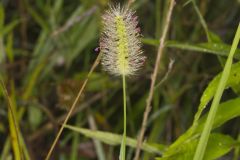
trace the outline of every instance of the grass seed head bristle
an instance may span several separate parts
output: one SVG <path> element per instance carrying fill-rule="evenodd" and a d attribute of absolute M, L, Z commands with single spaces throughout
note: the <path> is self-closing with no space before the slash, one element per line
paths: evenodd
<path fill-rule="evenodd" d="M 100 48 L 103 55 L 101 60 L 104 70 L 112 74 L 117 75 L 134 75 L 141 67 L 145 59 L 146 58 L 142 55 L 143 51 L 141 49 L 141 43 L 139 38 L 140 36 L 140 30 L 137 26 L 138 24 L 137 17 L 133 14 L 136 13 L 132 11 L 126 7 L 121 8 L 119 4 L 116 7 L 112 6 L 105 13 L 102 17 L 102 23 L 103 27 L 100 40 Z"/>

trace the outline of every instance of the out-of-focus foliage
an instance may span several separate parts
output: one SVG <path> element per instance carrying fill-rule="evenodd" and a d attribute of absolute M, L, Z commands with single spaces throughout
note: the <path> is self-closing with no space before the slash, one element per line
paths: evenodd
<path fill-rule="evenodd" d="M 56 134 L 98 54 L 95 50 L 99 45 L 99 33 L 101 29 L 100 16 L 108 6 L 108 3 L 126 3 L 126 1 L 92 0 L 1 0 L 0 5 L 0 77 L 3 81 L 14 110 L 20 135 L 21 148 L 19 151 L 17 141 L 10 136 L 17 138 L 14 121 L 10 113 L 8 102 L 1 89 L 0 94 L 0 160 L 19 159 L 21 154 L 27 159 L 36 160 L 44 158 Z M 171 21 L 169 33 L 157 80 L 158 86 L 155 90 L 146 136 L 147 143 L 142 154 L 142 159 L 147 160 L 160 156 L 156 149 L 165 156 L 159 159 L 184 159 L 180 156 L 192 156 L 208 111 L 208 104 L 214 94 L 217 81 L 223 65 L 229 52 L 236 27 L 239 22 L 240 4 L 237 0 L 226 1 L 210 0 L 196 1 L 195 5 L 190 1 L 181 0 L 176 3 Z M 127 160 L 133 159 L 135 142 L 141 124 L 150 85 L 150 79 L 153 69 L 160 37 L 165 23 L 165 18 L 168 7 L 168 0 L 136 0 L 132 6 L 139 18 L 139 25 L 141 29 L 144 54 L 148 57 L 144 67 L 138 76 L 127 78 L 127 102 L 128 110 L 127 135 L 132 138 L 127 149 Z M 108 132 L 114 136 L 122 133 L 122 94 L 121 79 L 108 75 L 98 66 L 90 78 L 86 88 L 69 122 L 73 126 L 83 128 L 102 130 L 101 136 Z M 210 159 L 223 156 L 227 159 L 239 159 L 239 139 L 239 98 L 239 62 L 233 65 L 228 85 L 229 89 L 225 90 L 214 124 L 214 133 L 211 134 L 209 147 Z M 54 152 L 52 159 L 70 160 L 87 159 L 118 159 L 119 147 L 103 143 L 98 136 L 93 134 L 86 137 L 77 132 L 65 129 Z M 191 133 L 191 126 L 199 105 L 206 107 L 196 129 Z M 234 62 L 240 61 L 239 49 L 237 49 Z M 168 68 L 171 59 L 175 60 L 173 66 Z M 167 72 L 166 81 L 160 82 Z M 87 137 L 96 138 L 95 142 Z M 119 144 L 119 140 L 113 144 Z"/>

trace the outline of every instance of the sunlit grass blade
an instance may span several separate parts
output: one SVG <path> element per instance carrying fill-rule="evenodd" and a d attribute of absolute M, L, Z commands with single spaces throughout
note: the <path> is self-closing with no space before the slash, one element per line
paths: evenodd
<path fill-rule="evenodd" d="M 200 52 L 204 53 L 208 53 L 217 55 L 222 56 L 228 56 L 231 46 L 223 43 L 206 43 L 208 42 L 194 44 L 185 42 L 176 41 L 170 40 L 172 41 L 167 41 L 165 45 L 169 48 L 175 48 L 183 50 Z M 145 44 L 149 45 L 158 46 L 159 44 L 159 40 L 148 38 L 142 38 L 142 42 Z M 233 58 L 240 59 L 240 49 L 236 49 L 236 53 Z"/>
<path fill-rule="evenodd" d="M 193 131 L 195 126 L 196 128 L 199 119 L 203 111 L 207 106 L 207 105 L 213 97 L 216 92 L 218 85 L 222 75 L 222 73 L 220 73 L 209 83 L 207 87 L 204 91 L 201 97 L 199 107 L 198 105 L 198 110 L 194 117 L 193 128 L 192 127 Z M 237 87 L 240 82 L 240 62 L 239 62 L 232 65 L 230 73 L 227 81 L 225 85 L 225 89 L 232 86 L 233 90 L 236 85 Z"/>
<path fill-rule="evenodd" d="M 8 92 L 4 83 L 1 76 L 0 77 L 0 88 L 2 93 L 3 91 L 3 94 L 8 104 L 8 115 L 9 125 L 11 137 L 13 139 L 11 139 L 14 155 L 15 159 L 18 160 L 23 160 L 23 152 L 20 139 L 20 134 L 18 126 L 18 120 L 16 112 L 16 106 L 13 102 L 12 99 L 13 98 L 8 95 Z"/>
<path fill-rule="evenodd" d="M 122 135 L 114 134 L 113 133 L 100 131 L 87 129 L 79 127 L 77 127 L 69 125 L 65 125 L 65 128 L 67 128 L 76 132 L 78 132 L 88 137 L 96 139 L 101 141 L 107 144 L 112 145 L 121 145 L 122 141 Z M 144 142 L 142 146 L 142 150 L 146 151 L 146 152 L 158 154 L 162 154 L 167 147 L 165 145 L 159 144 L 157 145 Z M 137 143 L 136 139 L 126 137 L 126 145 L 131 147 L 136 148 Z"/>
<path fill-rule="evenodd" d="M 213 160 L 217 159 L 222 156 L 229 152 L 233 147 L 238 145 L 237 141 L 232 138 L 231 136 L 218 133 L 212 133 L 209 138 L 209 142 L 207 146 L 206 155 L 204 156 L 204 160 Z M 196 136 L 189 139 L 178 149 L 169 154 L 167 154 L 160 158 L 157 158 L 157 160 L 192 160 L 193 158 L 195 149 L 199 140 L 199 137 L 196 137 Z"/>
<path fill-rule="evenodd" d="M 220 104 L 217 111 L 216 117 L 215 117 L 212 129 L 218 128 L 230 120 L 240 116 L 240 98 L 235 98 L 237 99 L 230 100 L 226 102 Z M 185 146 L 185 143 L 191 143 L 193 139 L 198 138 L 204 127 L 207 117 L 208 114 L 205 114 L 199 121 L 194 131 L 192 131 L 192 127 L 189 129 L 182 135 L 171 145 L 168 147 L 164 153 L 164 155 L 174 155 L 176 151 L 181 150 L 182 147 Z M 191 132 L 193 134 L 188 134 Z M 230 148 L 233 146 L 229 146 Z"/>
<path fill-rule="evenodd" d="M 240 37 L 240 24 L 239 22 L 238 28 L 235 35 L 231 49 L 222 74 L 218 87 L 211 106 L 208 117 L 206 122 L 202 133 L 194 156 L 194 160 L 201 160 L 203 159 L 206 148 L 208 141 L 209 136 L 211 131 L 214 120 L 218 107 L 219 103 L 221 98 L 230 73 L 232 63 L 234 54 L 238 45 Z"/>

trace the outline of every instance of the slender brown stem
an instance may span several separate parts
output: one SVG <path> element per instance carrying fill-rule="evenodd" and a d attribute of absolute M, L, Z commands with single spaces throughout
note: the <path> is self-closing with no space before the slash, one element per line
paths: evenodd
<path fill-rule="evenodd" d="M 166 19 L 166 22 L 163 31 L 163 33 L 160 39 L 160 44 L 158 49 L 157 56 L 155 64 L 154 71 L 151 77 L 151 83 L 149 95 L 146 102 L 146 106 L 144 114 L 141 128 L 140 133 L 138 137 L 136 151 L 135 155 L 134 160 L 138 160 L 139 158 L 140 153 L 140 149 L 142 145 L 147 123 L 148 117 L 151 110 L 151 103 L 153 96 L 154 92 L 154 88 L 156 81 L 158 70 L 160 62 L 163 52 L 166 36 L 168 31 L 172 13 L 175 2 L 174 0 L 170 0 L 170 4 Z"/>
<path fill-rule="evenodd" d="M 49 160 L 52 153 L 60 137 L 65 125 L 66 125 L 70 117 L 76 106 L 76 105 L 80 98 L 86 85 L 88 81 L 90 76 L 96 67 L 99 63 L 100 62 L 101 52 L 100 52 L 97 58 L 91 68 L 81 88 L 78 93 L 78 94 L 71 107 L 63 123 L 63 124 L 60 129 L 50 149 L 45 159 L 45 160 Z"/>
<path fill-rule="evenodd" d="M 40 128 L 39 127 L 38 131 L 28 137 L 28 140 L 32 142 L 33 141 L 34 141 L 40 137 L 42 137 L 54 128 L 54 124 L 51 122 L 49 122 L 47 123 Z M 79 106 L 77 106 L 77 108 L 72 112 L 71 116 L 76 115 L 78 113 L 91 106 L 91 104 L 92 104 L 104 96 L 103 95 L 102 93 L 98 93 L 98 94 L 92 96 L 90 99 L 83 103 Z M 62 124 L 62 121 L 63 123 L 68 113 L 65 114 L 59 117 L 55 120 L 57 124 Z"/>

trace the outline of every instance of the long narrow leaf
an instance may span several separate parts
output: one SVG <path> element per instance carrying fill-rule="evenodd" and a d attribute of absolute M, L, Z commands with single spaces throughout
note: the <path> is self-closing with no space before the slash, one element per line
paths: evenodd
<path fill-rule="evenodd" d="M 197 52 L 208 53 L 223 56 L 228 56 L 228 54 L 230 50 L 231 46 L 223 43 L 200 43 L 194 44 L 186 43 L 175 41 L 167 41 L 165 45 L 170 48 L 175 48 L 184 50 L 195 51 Z M 147 38 L 143 38 L 142 41 L 145 44 L 156 46 L 160 45 L 159 44 L 159 40 Z M 236 49 L 236 53 L 234 57 L 234 58 L 239 59 L 240 59 L 240 49 Z"/>
<path fill-rule="evenodd" d="M 235 98 L 237 99 L 230 100 L 219 105 L 213 125 L 213 129 L 218 127 L 232 119 L 240 116 L 240 98 Z M 207 115 L 206 113 L 199 121 L 199 122 L 193 133 L 191 133 L 191 128 L 188 130 L 181 136 L 166 150 L 165 154 L 169 155 L 174 154 L 174 152 L 178 150 L 187 143 L 190 142 L 187 140 L 191 140 L 200 136 L 201 131 L 202 132 L 204 124 L 205 124 Z"/>
<path fill-rule="evenodd" d="M 107 144 L 112 145 L 120 145 L 122 141 L 122 136 L 117 134 L 115 134 L 108 132 L 99 131 L 86 129 L 78 127 L 76 127 L 69 125 L 65 125 L 65 128 L 67 128 L 74 131 L 78 132 L 88 137 L 96 139 L 101 141 Z M 147 143 L 144 143 L 142 147 L 142 149 L 146 151 L 151 153 L 162 154 L 166 147 L 163 145 L 158 145 L 158 147 L 154 146 L 156 145 L 151 145 Z M 127 137 L 127 141 L 126 144 L 131 147 L 136 147 L 136 140 L 131 138 Z"/>

